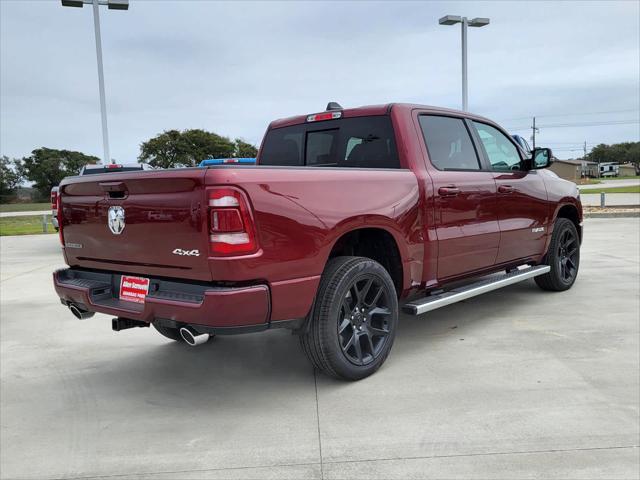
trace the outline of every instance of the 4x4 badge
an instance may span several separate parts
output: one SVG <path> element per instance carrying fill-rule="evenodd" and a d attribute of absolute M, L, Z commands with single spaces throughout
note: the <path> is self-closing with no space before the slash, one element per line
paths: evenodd
<path fill-rule="evenodd" d="M 173 255 L 188 256 L 199 256 L 200 254 L 199 250 L 197 249 L 189 250 L 185 250 L 178 248 L 177 248 L 172 251 Z"/>

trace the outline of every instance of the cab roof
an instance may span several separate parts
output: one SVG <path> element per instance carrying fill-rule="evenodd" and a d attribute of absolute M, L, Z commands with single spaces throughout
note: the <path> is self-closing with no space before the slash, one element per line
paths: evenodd
<path fill-rule="evenodd" d="M 403 103 L 387 103 L 389 104 L 372 105 L 350 108 L 346 108 L 339 110 L 333 110 L 342 112 L 341 118 L 348 118 L 366 116 L 389 115 L 392 109 L 398 109 L 408 111 L 419 109 L 435 113 L 439 113 L 463 116 L 491 123 L 496 123 L 487 118 L 459 110 L 433 106 L 417 104 Z M 270 129 L 306 123 L 309 115 L 326 112 L 327 111 L 311 112 L 307 114 L 293 116 L 272 121 L 269 126 Z"/>

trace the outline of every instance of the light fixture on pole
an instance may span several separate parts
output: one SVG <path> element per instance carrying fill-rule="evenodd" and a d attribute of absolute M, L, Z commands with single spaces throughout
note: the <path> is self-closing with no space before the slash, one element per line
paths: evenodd
<path fill-rule="evenodd" d="M 476 18 L 469 20 L 465 17 L 451 15 L 447 15 L 439 19 L 439 25 L 453 25 L 461 22 L 462 48 L 462 110 L 467 112 L 468 106 L 467 70 L 467 26 L 474 27 L 480 27 L 488 25 L 490 22 L 489 18 Z"/>
<path fill-rule="evenodd" d="M 111 162 L 109 147 L 106 107 L 103 66 L 99 14 L 99 5 L 106 5 L 108 9 L 117 10 L 127 10 L 129 6 L 129 0 L 60 0 L 63 7 L 77 7 L 82 8 L 84 4 L 91 4 L 93 8 L 94 25 L 98 73 L 102 127 L 103 147 L 103 164 Z"/>

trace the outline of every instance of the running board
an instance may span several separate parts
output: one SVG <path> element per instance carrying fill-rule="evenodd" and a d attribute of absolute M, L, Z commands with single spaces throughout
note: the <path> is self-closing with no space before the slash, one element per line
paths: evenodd
<path fill-rule="evenodd" d="M 512 271 L 493 278 L 482 280 L 438 294 L 414 300 L 408 303 L 404 304 L 402 308 L 405 313 L 412 315 L 419 315 L 454 303 L 486 293 L 540 275 L 544 274 L 550 271 L 550 266 L 546 265 L 540 265 Z"/>

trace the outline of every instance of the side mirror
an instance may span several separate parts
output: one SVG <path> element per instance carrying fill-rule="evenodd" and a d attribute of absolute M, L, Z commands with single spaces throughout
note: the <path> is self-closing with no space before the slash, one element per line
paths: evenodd
<path fill-rule="evenodd" d="M 541 169 L 549 167 L 553 162 L 553 157 L 551 149 L 547 148 L 535 148 L 532 153 L 532 169 Z"/>

